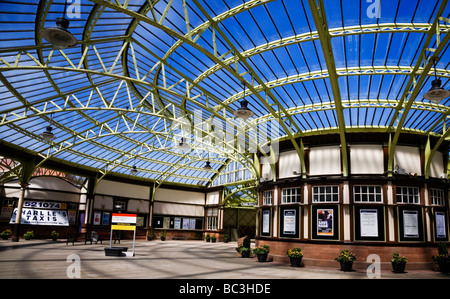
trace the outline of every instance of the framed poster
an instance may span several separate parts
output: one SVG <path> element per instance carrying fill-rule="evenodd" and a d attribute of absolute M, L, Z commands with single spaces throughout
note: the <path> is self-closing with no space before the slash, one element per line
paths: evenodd
<path fill-rule="evenodd" d="M 174 221 L 174 228 L 176 229 L 180 229 L 181 227 L 181 218 L 175 218 Z"/>
<path fill-rule="evenodd" d="M 334 210 L 332 209 L 317 209 L 316 211 L 317 221 L 317 225 L 316 232 L 318 236 L 332 236 L 334 231 L 334 215 L 333 217 Z"/>
<path fill-rule="evenodd" d="M 299 207 L 281 207 L 280 210 L 281 219 L 280 220 L 280 235 L 281 237 L 285 237 L 298 238 L 299 236 Z"/>
<path fill-rule="evenodd" d="M 110 223 L 110 217 L 111 213 L 109 212 L 103 212 L 102 215 L 102 220 L 101 224 L 104 225 L 109 225 Z"/>
<path fill-rule="evenodd" d="M 436 210 L 435 212 L 434 210 L 435 222 L 434 220 L 435 237 L 436 241 L 446 241 L 448 240 L 448 236 L 447 231 L 448 230 L 447 225 L 447 216 L 445 211 L 440 211 Z"/>
<path fill-rule="evenodd" d="M 418 215 L 418 211 L 407 210 L 403 210 L 403 236 L 406 238 L 417 238 L 419 235 L 419 228 L 418 226 L 419 222 Z"/>
<path fill-rule="evenodd" d="M 324 239 L 339 240 L 339 210 L 337 205 L 317 205 L 312 207 L 312 226 L 311 224 L 312 231 L 312 235 L 313 239 Z"/>
<path fill-rule="evenodd" d="M 93 223 L 95 225 L 100 225 L 101 221 L 101 213 L 100 211 L 96 211 L 94 212 Z"/>
<path fill-rule="evenodd" d="M 369 206 L 365 205 L 363 206 L 354 206 L 354 216 L 355 238 L 356 240 L 373 241 L 385 241 L 385 231 L 384 206 Z"/>
<path fill-rule="evenodd" d="M 268 236 L 270 236 L 270 229 L 271 227 L 270 222 L 271 220 L 270 211 L 271 213 L 270 209 L 263 209 L 262 212 L 262 218 L 261 223 L 262 221 L 261 230 L 261 235 Z"/>
<path fill-rule="evenodd" d="M 423 221 L 422 208 L 418 207 L 398 207 L 399 223 L 399 237 L 400 241 L 424 241 L 423 225 Z"/>

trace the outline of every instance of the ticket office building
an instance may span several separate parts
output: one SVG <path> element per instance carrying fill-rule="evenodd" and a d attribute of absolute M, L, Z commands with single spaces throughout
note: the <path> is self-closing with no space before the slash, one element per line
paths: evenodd
<path fill-rule="evenodd" d="M 312 265 L 336 266 L 334 259 L 341 250 L 348 249 L 357 255 L 356 267 L 366 267 L 366 257 L 372 254 L 378 254 L 384 268 L 390 267 L 390 260 L 394 251 L 407 256 L 409 269 L 429 269 L 432 265 L 432 256 L 437 254 L 437 242 L 448 242 L 448 186 L 446 178 L 447 164 L 447 153 L 437 151 L 430 164 L 429 177 L 425 179 L 424 172 L 424 145 L 401 144 L 397 145 L 393 161 L 395 166 L 392 176 L 387 175 L 388 148 L 386 143 L 349 143 L 349 177 L 342 177 L 341 145 L 326 144 L 322 146 L 316 144 L 305 147 L 305 160 L 307 175 L 302 176 L 300 172 L 301 167 L 297 152 L 293 150 L 281 151 L 275 168 L 278 177 L 274 180 L 270 165 L 261 165 L 262 176 L 265 177 L 258 191 L 258 244 L 269 244 L 274 259 L 286 260 L 286 250 L 295 247 L 302 248 L 305 263 Z"/>

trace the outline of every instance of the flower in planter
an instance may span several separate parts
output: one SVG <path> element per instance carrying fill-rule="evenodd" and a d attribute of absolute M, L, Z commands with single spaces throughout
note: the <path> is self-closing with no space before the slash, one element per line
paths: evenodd
<path fill-rule="evenodd" d="M 407 261 L 406 257 L 398 255 L 400 254 L 398 253 L 393 253 L 393 259 L 392 257 L 391 262 L 393 269 L 394 273 L 404 273 L 405 268 Z"/>
<path fill-rule="evenodd" d="M 405 256 L 400 256 L 399 253 L 393 253 L 393 258 L 391 260 L 392 263 L 405 263 L 406 265 L 407 261 L 407 260 Z"/>
<path fill-rule="evenodd" d="M 268 254 L 270 250 L 270 246 L 266 244 L 265 244 L 258 246 L 253 249 L 253 253 L 258 254 Z"/>
<path fill-rule="evenodd" d="M 289 249 L 287 252 L 288 257 L 298 258 L 303 257 L 303 253 L 302 253 L 300 248 L 292 248 L 294 249 Z"/>
<path fill-rule="evenodd" d="M 356 260 L 356 255 L 355 255 L 351 252 L 348 250 L 342 250 L 339 255 L 339 256 L 335 258 L 336 261 L 341 262 L 352 262 Z"/>

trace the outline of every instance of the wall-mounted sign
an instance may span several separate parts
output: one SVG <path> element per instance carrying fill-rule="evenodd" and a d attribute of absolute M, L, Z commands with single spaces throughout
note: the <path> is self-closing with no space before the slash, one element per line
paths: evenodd
<path fill-rule="evenodd" d="M 65 226 L 69 226 L 68 216 L 66 211 L 60 210 L 35 209 L 28 208 L 22 208 L 21 224 L 36 225 L 42 225 Z M 15 224 L 15 221 L 17 213 L 17 208 L 15 208 L 10 220 L 10 224 Z"/>
<path fill-rule="evenodd" d="M 55 202 L 34 201 L 32 201 L 34 200 L 25 200 L 24 203 L 23 207 L 26 208 L 48 209 L 57 209 L 55 210 L 67 209 L 67 205 L 65 203 Z"/>

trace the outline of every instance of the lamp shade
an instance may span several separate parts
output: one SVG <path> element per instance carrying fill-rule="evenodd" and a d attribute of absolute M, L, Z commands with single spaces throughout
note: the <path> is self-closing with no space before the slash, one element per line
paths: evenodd
<path fill-rule="evenodd" d="M 52 132 L 52 128 L 51 126 L 47 126 L 45 131 L 44 132 L 40 134 L 46 141 L 49 141 L 55 138 L 55 136 Z"/>
<path fill-rule="evenodd" d="M 137 174 L 138 171 L 137 170 L 136 166 L 134 165 L 131 170 L 131 172 L 133 175 Z"/>
<path fill-rule="evenodd" d="M 248 106 L 248 101 L 244 99 L 240 102 L 241 106 L 241 107 L 234 112 L 234 114 L 235 116 L 245 120 L 254 115 L 254 112 L 250 110 L 247 106 Z"/>
<path fill-rule="evenodd" d="M 54 48 L 59 49 L 63 49 L 75 46 L 77 43 L 77 39 L 67 30 L 70 22 L 66 19 L 59 16 L 56 20 L 57 27 L 47 28 L 43 30 L 43 38 L 49 42 Z"/>
<path fill-rule="evenodd" d="M 206 163 L 204 167 L 202 167 L 206 170 L 211 170 L 212 168 L 210 164 L 210 161 L 206 161 Z"/>
<path fill-rule="evenodd" d="M 432 86 L 429 91 L 426 92 L 423 97 L 426 99 L 431 101 L 435 103 L 439 103 L 440 102 L 444 99 L 450 96 L 450 91 L 447 90 L 441 87 L 441 81 L 440 79 L 436 79 L 431 82 Z"/>

